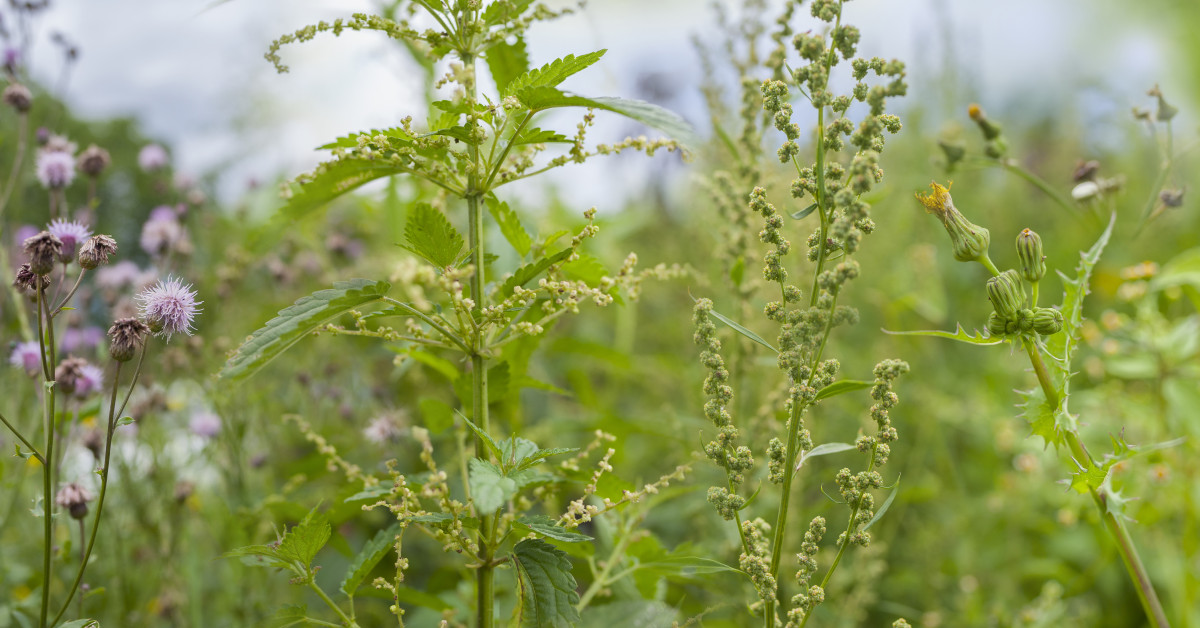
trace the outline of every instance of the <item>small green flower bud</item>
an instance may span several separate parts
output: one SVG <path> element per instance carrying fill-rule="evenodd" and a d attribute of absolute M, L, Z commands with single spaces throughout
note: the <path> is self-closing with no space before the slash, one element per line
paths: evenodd
<path fill-rule="evenodd" d="M 1158 85 L 1147 92 L 1147 95 L 1157 98 L 1157 109 L 1155 113 L 1155 120 L 1162 122 L 1166 122 L 1173 118 L 1178 112 L 1178 108 L 1168 103 L 1165 99 Z"/>
<path fill-rule="evenodd" d="M 955 259 L 966 262 L 973 261 L 981 261 L 986 258 L 991 236 L 987 229 L 970 223 L 955 207 L 948 188 L 934 182 L 930 184 L 933 191 L 926 195 L 917 194 L 917 198 L 925 207 L 928 213 L 935 214 L 943 224 L 952 241 Z"/>
<path fill-rule="evenodd" d="M 987 282 L 987 288 L 988 296 L 996 312 L 1008 320 L 1015 319 L 1025 302 L 1025 296 L 1020 277 L 1015 270 L 1010 269 L 998 276 L 990 278 Z"/>
<path fill-rule="evenodd" d="M 993 311 L 988 318 L 987 325 L 987 329 L 990 335 L 994 337 L 999 337 L 1007 334 L 1007 322 L 1005 318 L 996 312 Z"/>
<path fill-rule="evenodd" d="M 1057 333 L 1063 329 L 1064 319 L 1061 311 L 1051 308 L 1036 308 L 1033 315 L 1033 330 L 1042 335 L 1051 335 Z"/>
<path fill-rule="evenodd" d="M 985 140 L 991 141 L 1001 137 L 1002 133 L 1002 127 L 998 124 L 990 120 L 978 104 L 971 104 L 968 109 L 969 116 L 980 128 L 984 136 Z"/>
<path fill-rule="evenodd" d="M 1016 246 L 1018 257 L 1021 263 L 1021 276 L 1026 280 L 1032 282 L 1040 281 L 1046 272 L 1045 257 L 1041 238 L 1038 234 L 1030 229 L 1026 228 L 1019 235 L 1016 242 Z"/>

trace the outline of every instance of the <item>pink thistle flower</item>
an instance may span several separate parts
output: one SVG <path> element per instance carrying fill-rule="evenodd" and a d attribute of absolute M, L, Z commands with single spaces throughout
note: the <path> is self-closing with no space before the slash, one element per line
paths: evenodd
<path fill-rule="evenodd" d="M 196 307 L 203 302 L 195 301 L 196 291 L 191 289 L 191 283 L 185 286 L 179 278 L 169 277 L 145 289 L 136 297 L 140 307 L 140 315 L 157 335 L 167 338 L 176 333 L 192 334 L 192 324 L 195 316 L 200 310 Z"/>
<path fill-rule="evenodd" d="M 166 151 L 161 145 L 155 144 L 150 144 L 143 147 L 138 154 L 138 163 L 142 170 L 146 172 L 153 172 L 161 169 L 167 166 L 169 162 L 169 157 Z"/>
<path fill-rule="evenodd" d="M 62 250 L 60 254 L 60 261 L 67 262 L 74 260 L 77 246 L 92 235 L 90 229 L 79 222 L 56 219 L 49 224 L 48 231 L 62 242 Z"/>
<path fill-rule="evenodd" d="M 152 213 L 149 219 L 144 223 L 140 239 L 140 245 L 147 253 L 153 256 L 165 255 L 175 245 L 185 237 L 184 229 L 175 218 L 173 210 L 165 206 L 157 209 L 166 209 L 170 215 Z"/>
<path fill-rule="evenodd" d="M 9 359 L 11 365 L 24 369 L 26 373 L 32 376 L 37 374 L 41 368 L 41 350 L 37 341 L 20 342 L 15 345 Z"/>
<path fill-rule="evenodd" d="M 220 417 L 212 412 L 202 410 L 192 415 L 189 421 L 189 430 L 194 434 L 207 440 L 215 437 L 219 434 L 222 424 Z"/>
<path fill-rule="evenodd" d="M 94 393 L 102 391 L 103 385 L 103 370 L 99 367 L 90 363 L 80 366 L 75 385 L 74 396 L 81 398 L 86 397 Z"/>
<path fill-rule="evenodd" d="M 44 150 L 38 153 L 36 164 L 36 176 L 43 186 L 48 189 L 62 189 L 69 185 L 75 177 L 75 158 L 69 153 L 55 150 L 51 151 Z"/>

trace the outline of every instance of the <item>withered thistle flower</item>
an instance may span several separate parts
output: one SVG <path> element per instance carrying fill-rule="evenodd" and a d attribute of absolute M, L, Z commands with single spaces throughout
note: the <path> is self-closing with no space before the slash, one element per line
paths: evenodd
<path fill-rule="evenodd" d="M 18 268 L 13 285 L 24 290 L 31 292 L 35 292 L 40 289 L 48 288 L 51 282 L 48 277 L 38 275 L 32 271 L 29 263 L 24 263 Z"/>
<path fill-rule="evenodd" d="M 70 395 L 76 392 L 77 384 L 84 376 L 83 367 L 87 365 L 87 361 L 81 358 L 74 357 L 63 360 L 57 367 L 54 374 L 56 384 L 56 388 L 65 394 Z"/>
<path fill-rule="evenodd" d="M 130 361 L 144 341 L 145 336 L 150 333 L 149 327 L 137 318 L 128 317 L 116 320 L 108 332 L 110 340 L 110 354 L 113 359 L 122 362 Z"/>
<path fill-rule="evenodd" d="M 941 221 L 952 241 L 955 259 L 966 262 L 977 261 L 991 268 L 991 263 L 988 257 L 988 248 L 990 244 L 990 234 L 987 229 L 973 224 L 964 217 L 954 205 L 948 187 L 931 181 L 932 192 L 925 195 L 918 193 L 916 197 L 929 213 L 933 214 Z"/>
<path fill-rule="evenodd" d="M 88 503 L 94 499 L 92 495 L 86 488 L 79 484 L 75 483 L 70 483 L 63 486 L 58 493 L 55 499 L 56 504 L 61 507 L 67 509 L 71 517 L 77 520 L 83 519 L 88 514 Z"/>
<path fill-rule="evenodd" d="M 109 257 L 117 251 L 117 243 L 111 236 L 99 234 L 88 238 L 79 249 L 78 262 L 82 268 L 91 270 L 108 263 Z"/>
<path fill-rule="evenodd" d="M 12 83 L 5 88 L 1 97 L 4 103 L 10 106 L 20 113 L 27 113 L 31 107 L 32 101 L 32 95 L 29 89 L 23 85 L 16 83 Z"/>
<path fill-rule="evenodd" d="M 29 238 L 24 241 L 24 251 L 29 258 L 30 270 L 39 275 L 45 275 L 51 272 L 63 249 L 62 241 L 48 231 L 43 231 Z"/>
<path fill-rule="evenodd" d="M 110 165 L 111 159 L 108 151 L 94 144 L 92 144 L 80 154 L 77 160 L 77 167 L 79 171 L 90 177 L 96 178 Z"/>

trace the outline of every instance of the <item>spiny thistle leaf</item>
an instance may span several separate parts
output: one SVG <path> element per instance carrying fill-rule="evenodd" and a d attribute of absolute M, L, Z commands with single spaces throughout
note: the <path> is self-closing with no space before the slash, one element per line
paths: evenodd
<path fill-rule="evenodd" d="M 571 572 L 571 564 L 565 553 L 540 539 L 527 539 L 515 544 L 512 557 L 516 568 L 521 595 L 521 625 L 534 628 L 556 628 L 577 625 L 581 617 L 575 607 L 579 600 L 576 590 L 577 584 Z"/>
<path fill-rule="evenodd" d="M 390 283 L 366 279 L 335 282 L 333 289 L 322 290 L 298 300 L 291 306 L 281 311 L 263 327 L 253 333 L 227 362 L 219 374 L 221 378 L 240 380 L 252 375 L 321 325 L 354 308 L 383 299 L 390 287 Z"/>
<path fill-rule="evenodd" d="M 945 338 L 969 344 L 982 345 L 996 345 L 1005 341 L 1001 338 L 983 335 L 983 333 L 978 331 L 973 335 L 966 331 L 961 324 L 958 324 L 955 332 L 932 330 L 902 331 L 892 331 L 883 329 L 884 333 L 893 335 L 910 336 L 925 336 Z"/>
<path fill-rule="evenodd" d="M 458 258 L 465 242 L 462 236 L 442 213 L 428 203 L 417 203 L 409 214 L 404 231 L 406 242 L 401 246 L 440 268 L 452 266 Z"/>
<path fill-rule="evenodd" d="M 523 89 L 533 87 L 545 87 L 552 88 L 571 76 L 585 69 L 595 63 L 605 54 L 605 49 L 578 56 L 570 55 L 556 60 L 537 69 L 531 70 L 511 81 L 506 90 L 501 91 L 505 95 L 512 95 Z"/>

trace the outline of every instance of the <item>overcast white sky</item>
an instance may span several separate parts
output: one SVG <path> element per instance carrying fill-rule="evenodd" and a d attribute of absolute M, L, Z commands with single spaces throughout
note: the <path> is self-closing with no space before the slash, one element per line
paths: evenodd
<path fill-rule="evenodd" d="M 286 48 L 283 55 L 292 73 L 278 76 L 262 56 L 272 38 L 308 24 L 371 9 L 369 0 L 235 0 L 214 6 L 211 0 L 56 0 L 40 31 L 61 30 L 80 46 L 82 53 L 65 96 L 84 116 L 135 115 L 143 121 L 146 131 L 170 144 L 182 169 L 196 173 L 221 168 L 223 197 L 233 198 L 252 179 L 267 181 L 309 169 L 320 156 L 311 149 L 349 131 L 393 125 L 408 112 L 420 89 L 408 60 L 379 34 L 347 32 L 340 38 L 324 35 L 309 43 Z M 906 59 L 915 85 L 932 79 L 944 60 L 942 25 L 948 22 L 966 87 L 992 111 L 1015 105 L 1042 106 L 1053 100 L 1053 91 L 1098 81 L 1128 81 L 1129 99 L 1136 102 L 1148 84 L 1164 80 L 1163 52 L 1153 38 L 1090 15 L 1083 0 L 1048 2 L 1041 0 L 857 0 L 847 6 L 847 20 L 863 29 L 863 53 Z M 592 0 L 583 15 L 538 28 L 530 37 L 531 59 L 539 64 L 567 54 L 609 48 L 608 56 L 569 86 L 582 94 L 638 97 L 637 78 L 647 71 L 668 79 L 675 98 L 665 103 L 698 124 L 705 119 L 695 87 L 701 77 L 688 37 L 711 28 L 713 16 L 707 0 Z M 35 54 L 35 72 L 46 79 L 56 74 L 44 38 Z M 584 184 L 581 203 L 594 204 L 612 190 Z M 625 133 L 630 128 L 614 122 L 611 133 Z"/>

